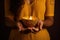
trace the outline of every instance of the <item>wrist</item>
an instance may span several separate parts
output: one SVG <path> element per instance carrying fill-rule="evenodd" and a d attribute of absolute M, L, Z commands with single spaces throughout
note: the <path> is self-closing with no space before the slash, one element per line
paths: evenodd
<path fill-rule="evenodd" d="M 51 27 L 53 25 L 53 21 L 49 20 L 45 20 L 44 23 L 43 27 L 46 28 Z"/>

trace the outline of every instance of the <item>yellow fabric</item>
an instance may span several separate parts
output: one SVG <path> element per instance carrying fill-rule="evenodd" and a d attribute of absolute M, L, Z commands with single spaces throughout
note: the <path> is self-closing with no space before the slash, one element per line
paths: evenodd
<path fill-rule="evenodd" d="M 25 17 L 29 17 L 31 12 L 31 6 L 33 6 L 33 10 L 34 9 L 32 14 L 34 15 L 32 16 L 37 16 L 37 18 L 41 19 L 39 20 L 44 20 L 44 16 L 54 16 L 54 0 L 35 0 L 30 6 L 27 2 L 27 0 L 24 5 L 21 6 L 23 7 L 21 11 L 19 19 L 20 18 Z"/>
<path fill-rule="evenodd" d="M 43 29 L 37 33 L 36 34 L 32 33 L 25 34 L 21 33 L 17 30 L 15 30 L 13 29 L 10 34 L 9 40 L 50 40 L 50 37 L 48 31 L 45 29 Z"/>
<path fill-rule="evenodd" d="M 55 0 L 47 0 L 46 3 L 46 11 L 45 16 L 54 16 L 54 8 Z"/>
<path fill-rule="evenodd" d="M 35 0 L 33 7 L 34 6 L 33 16 L 37 16 L 40 20 L 44 20 L 44 17 L 47 16 L 54 16 L 54 0 Z M 31 33 L 27 34 L 22 34 L 16 30 L 14 30 L 16 31 L 12 30 L 10 35 L 9 40 L 50 40 L 50 37 L 48 31 L 45 29 L 43 29 L 36 34 Z M 30 6 L 32 5 L 28 5 L 26 1 L 24 5 L 21 6 L 23 7 L 20 15 L 20 19 L 22 17 L 29 17 L 30 13 L 30 9 L 31 11 Z"/>

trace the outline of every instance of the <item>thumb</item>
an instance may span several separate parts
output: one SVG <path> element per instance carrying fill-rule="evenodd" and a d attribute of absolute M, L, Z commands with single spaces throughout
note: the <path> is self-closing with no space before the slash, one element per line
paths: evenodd
<path fill-rule="evenodd" d="M 19 22 L 18 21 L 17 25 L 19 29 L 19 31 L 21 31 L 23 27 L 21 23 Z"/>
<path fill-rule="evenodd" d="M 40 20 L 39 22 L 40 26 L 39 24 L 41 31 L 43 26 L 43 21 Z"/>

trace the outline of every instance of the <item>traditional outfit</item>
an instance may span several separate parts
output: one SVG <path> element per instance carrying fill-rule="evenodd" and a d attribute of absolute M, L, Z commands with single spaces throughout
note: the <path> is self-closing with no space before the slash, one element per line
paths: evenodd
<path fill-rule="evenodd" d="M 22 8 L 19 15 L 20 15 L 19 18 L 20 19 L 23 17 L 28 17 L 32 14 L 30 14 L 31 10 L 31 6 L 33 6 L 33 11 L 32 16 L 38 16 L 36 17 L 40 20 L 44 20 L 44 17 L 47 16 L 54 16 L 54 0 L 34 0 L 34 1 L 30 6 L 26 0 L 25 3 L 25 4 L 21 6 Z M 47 29 L 43 29 L 36 33 L 31 33 L 25 34 L 18 31 L 18 29 L 13 29 L 10 34 L 9 40 L 50 40 L 50 37 L 48 32 Z"/>

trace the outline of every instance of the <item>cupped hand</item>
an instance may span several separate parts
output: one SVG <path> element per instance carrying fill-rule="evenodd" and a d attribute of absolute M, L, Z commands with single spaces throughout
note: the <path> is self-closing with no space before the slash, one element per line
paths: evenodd
<path fill-rule="evenodd" d="M 43 21 L 41 20 L 39 20 L 37 24 L 37 26 L 32 28 L 35 32 L 39 32 L 38 31 L 42 30 L 43 25 Z"/>
<path fill-rule="evenodd" d="M 19 29 L 19 31 L 24 31 L 25 30 L 23 26 L 20 22 L 17 22 L 17 25 Z"/>
<path fill-rule="evenodd" d="M 32 27 L 24 28 L 22 24 L 19 22 L 17 22 L 17 25 L 19 29 L 19 31 L 23 31 L 27 29 L 31 30 L 31 32 L 35 32 L 33 31 L 37 32 L 41 30 L 42 30 L 43 25 L 43 21 L 39 20 L 36 27 Z"/>

